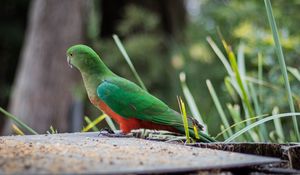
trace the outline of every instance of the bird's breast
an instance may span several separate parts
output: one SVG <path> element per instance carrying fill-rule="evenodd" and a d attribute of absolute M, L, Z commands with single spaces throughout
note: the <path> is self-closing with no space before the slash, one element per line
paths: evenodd
<path fill-rule="evenodd" d="M 90 98 L 91 103 L 106 114 L 112 118 L 118 123 L 121 123 L 124 119 L 124 118 L 116 113 L 103 101 L 101 99 L 97 97 L 93 98 Z"/>

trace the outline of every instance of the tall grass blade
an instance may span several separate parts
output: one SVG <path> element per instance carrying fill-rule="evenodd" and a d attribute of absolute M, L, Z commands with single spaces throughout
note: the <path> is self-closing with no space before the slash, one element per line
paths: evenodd
<path fill-rule="evenodd" d="M 218 57 L 220 59 L 229 75 L 232 76 L 234 75 L 230 65 L 228 61 L 224 55 L 215 43 L 211 38 L 212 37 L 207 37 L 206 39 L 209 44 Z"/>
<path fill-rule="evenodd" d="M 246 79 L 243 80 L 241 77 L 245 77 L 239 73 L 239 69 L 234 55 L 231 49 L 223 38 L 221 32 L 218 30 L 220 36 L 224 47 L 227 53 L 227 54 L 230 61 L 230 64 L 226 58 L 210 37 L 207 37 L 207 40 L 210 45 L 221 61 L 225 67 L 230 77 L 230 81 L 232 85 L 242 100 L 243 104 L 242 103 L 244 110 L 245 108 L 246 118 L 250 118 L 255 116 L 254 113 L 253 109 L 249 100 L 249 93 L 247 93 L 247 88 Z M 252 132 L 250 132 L 250 135 L 253 141 L 257 139 L 257 134 Z M 240 59 L 244 59 L 241 57 L 243 53 L 242 47 L 239 52 L 240 58 Z M 244 61 L 240 61 L 243 62 L 239 65 L 242 65 Z M 245 67 L 244 70 L 245 72 Z"/>
<path fill-rule="evenodd" d="M 261 53 L 258 53 L 258 79 L 261 83 L 263 80 L 263 58 Z M 259 100 L 262 101 L 262 86 L 260 83 L 258 87 L 258 92 Z"/>
<path fill-rule="evenodd" d="M 258 115 L 260 116 L 262 114 L 260 106 L 258 102 L 258 100 L 257 96 L 256 91 L 252 83 L 250 82 L 249 81 L 250 93 L 251 94 L 254 105 L 254 108 L 257 116 Z M 259 135 L 262 140 L 263 141 L 267 141 L 268 139 L 268 132 L 265 124 L 264 123 L 260 125 L 259 130 Z M 261 119 L 260 117 L 259 119 Z"/>
<path fill-rule="evenodd" d="M 227 104 L 227 108 L 231 116 L 231 119 L 232 117 L 234 123 L 238 123 L 242 121 L 240 109 L 240 106 L 235 104 L 236 105 Z M 237 131 L 243 128 L 245 126 L 243 125 L 238 125 L 235 127 L 235 131 Z"/>
<path fill-rule="evenodd" d="M 264 0 L 268 18 L 269 24 L 270 24 L 273 35 L 273 38 L 275 43 L 276 51 L 278 58 L 281 70 L 282 73 L 284 78 L 286 90 L 287 90 L 288 99 L 291 112 L 294 113 L 295 111 L 295 109 L 293 101 L 292 94 L 288 77 L 286 63 L 285 65 L 285 61 L 282 49 L 276 24 L 275 19 L 273 15 L 272 8 L 270 0 Z M 300 140 L 300 135 L 297 120 L 296 116 L 293 116 L 292 118 L 295 132 L 296 132 L 297 138 L 299 142 Z"/>
<path fill-rule="evenodd" d="M 231 81 L 232 85 L 236 90 L 239 95 L 242 96 L 241 93 L 241 91 L 238 86 L 236 81 L 235 80 L 235 76 L 233 71 L 229 62 L 222 52 L 219 48 L 211 38 L 212 37 L 206 37 L 207 41 L 220 60 L 223 64 L 228 74 L 231 78 Z M 223 43 L 223 40 L 222 41 Z"/>
<path fill-rule="evenodd" d="M 227 119 L 224 111 L 219 100 L 215 91 L 212 84 L 211 84 L 210 80 L 206 80 L 206 83 L 211 96 L 213 100 L 218 112 L 223 123 L 225 127 L 225 128 L 229 128 L 229 123 Z M 229 129 L 228 132 L 229 135 L 232 135 L 233 133 L 231 129 Z"/>
<path fill-rule="evenodd" d="M 250 138 L 248 137 L 249 142 L 251 140 L 255 142 L 259 142 L 259 138 L 258 134 L 254 131 L 250 130 L 248 133 L 250 137 Z M 254 118 L 249 115 L 249 112 L 245 103 L 242 102 L 242 106 L 244 110 L 245 115 L 245 119 L 247 119 Z M 246 125 L 250 125 L 252 122 L 252 120 L 246 120 Z"/>
<path fill-rule="evenodd" d="M 227 91 L 234 101 L 236 102 L 238 101 L 238 97 L 231 82 L 231 78 L 227 76 L 226 76 L 224 80 L 225 88 L 226 86 Z"/>
<path fill-rule="evenodd" d="M 186 112 L 185 105 L 181 98 L 182 97 L 177 97 L 179 105 L 180 111 L 181 113 L 184 126 L 186 138 L 186 142 L 189 143 L 191 143 L 190 139 L 189 130 L 188 121 Z"/>
<path fill-rule="evenodd" d="M 51 131 L 47 131 L 48 134 L 57 134 L 58 132 L 58 130 L 56 129 L 51 125 L 49 129 Z"/>
<path fill-rule="evenodd" d="M 271 83 L 265 81 L 261 81 L 255 78 L 251 77 L 246 76 L 248 77 L 246 77 L 247 81 L 248 81 L 252 83 L 260 85 L 271 89 L 279 92 L 279 93 L 283 92 L 282 93 L 286 92 L 286 89 L 281 87 L 281 86 L 271 84 Z M 300 101 L 300 96 L 297 94 L 292 92 L 292 97 L 296 99 L 298 101 Z"/>
<path fill-rule="evenodd" d="M 281 141 L 282 143 L 285 139 L 284 134 L 281 121 L 280 119 L 274 119 L 274 123 L 275 129 L 276 134 L 277 134 Z M 272 115 L 280 114 L 279 113 L 279 108 L 276 106 L 275 106 L 272 111 Z"/>
<path fill-rule="evenodd" d="M 260 125 L 261 124 L 272 120 L 281 118 L 286 117 L 291 117 L 295 116 L 299 117 L 300 116 L 300 112 L 296 112 L 294 113 L 286 113 L 278 114 L 266 117 L 247 126 L 241 130 L 232 135 L 227 139 L 223 142 L 226 143 L 230 142 L 232 141 L 241 135 L 247 132 L 253 128 Z"/>
<path fill-rule="evenodd" d="M 14 132 L 15 133 L 18 135 L 25 135 L 23 131 L 18 127 L 14 124 L 12 124 L 12 129 Z"/>
<path fill-rule="evenodd" d="M 245 77 L 247 81 L 252 83 L 260 85 L 271 89 L 276 90 L 278 91 L 282 89 L 281 87 L 270 83 L 266 81 L 257 79 L 252 77 L 247 76 Z"/>
<path fill-rule="evenodd" d="M 200 138 L 198 130 L 196 125 L 194 123 L 193 128 L 195 134 L 195 138 L 199 140 Z"/>
<path fill-rule="evenodd" d="M 229 137 L 228 133 L 225 131 L 229 131 L 225 129 L 224 125 L 221 124 L 220 128 L 222 132 L 222 134 L 224 138 L 224 139 L 228 139 Z"/>
<path fill-rule="evenodd" d="M 245 128 L 245 127 L 244 124 L 245 123 L 250 120 L 254 120 L 268 115 L 266 114 L 263 115 L 254 117 L 247 119 L 244 120 L 239 122 L 235 123 L 228 128 L 226 128 L 215 136 L 215 138 L 217 138 L 221 136 L 222 134 L 223 136 L 223 133 L 227 131 L 231 128 L 233 128 L 239 126 L 244 126 L 244 127 L 241 128 Z"/>
<path fill-rule="evenodd" d="M 23 122 L 20 120 L 15 116 L 11 114 L 2 108 L 0 106 L 0 112 L 1 112 L 10 119 L 12 120 L 23 129 L 24 129 L 31 133 L 31 134 L 38 135 L 38 133 Z"/>
<path fill-rule="evenodd" d="M 245 81 L 243 81 L 242 74 L 241 74 L 237 63 L 236 58 L 231 48 L 227 43 L 223 37 L 219 29 L 218 32 L 218 33 L 221 39 L 223 45 L 228 56 L 231 68 L 233 71 L 232 76 L 231 74 L 232 81 L 231 81 L 233 86 L 236 90 L 240 96 L 242 100 L 243 104 L 243 108 L 245 109 L 245 113 L 248 114 L 246 117 L 255 117 L 253 109 L 249 100 L 249 93 L 247 93 L 247 85 Z M 240 55 L 244 54 L 242 52 L 242 51 L 240 51 Z M 245 70 L 245 67 L 243 64 L 244 68 L 241 68 Z M 242 58 L 241 58 L 239 59 L 244 59 Z"/>
<path fill-rule="evenodd" d="M 249 98 L 249 101 L 251 101 L 250 99 L 251 95 L 250 95 L 246 78 L 246 66 L 245 61 L 244 48 L 244 44 L 241 42 L 238 47 L 238 51 L 237 58 L 238 69 L 240 74 L 241 81 L 244 88 L 245 92 Z M 252 109 L 250 109 L 249 108 L 245 103 L 243 103 L 243 107 L 245 110 L 247 115 L 246 116 L 248 119 L 249 117 L 249 115 L 251 115 L 251 111 L 252 110 L 253 112 L 253 107 L 251 106 Z M 252 132 L 250 133 L 249 133 L 251 137 L 257 140 L 258 142 L 258 137 L 257 139 L 259 133 L 257 134 Z M 255 116 L 255 113 L 251 116 L 250 117 L 253 117 Z M 241 91 L 244 89 L 240 86 Z M 247 108 L 247 109 L 245 108 L 246 106 Z M 261 136 L 260 138 L 262 138 L 264 140 Z M 239 93 L 242 94 L 244 93 Z"/>
<path fill-rule="evenodd" d="M 231 67 L 233 71 L 233 75 L 231 76 L 233 85 L 235 87 L 241 98 L 243 103 L 243 108 L 245 109 L 246 117 L 254 117 L 254 111 L 249 100 L 249 94 L 247 89 L 248 89 L 246 82 L 244 78 L 245 75 L 241 74 L 237 62 L 235 55 L 232 50 L 223 37 L 222 34 L 218 28 L 218 33 L 221 39 L 223 45 L 228 56 Z M 243 50 L 241 49 L 239 49 L 239 53 L 241 62 L 245 62 L 242 59 L 243 59 Z M 245 65 L 241 65 L 241 69 L 245 71 Z M 234 84 L 238 84 L 238 88 L 236 85 Z"/>
<path fill-rule="evenodd" d="M 207 127 L 204 122 L 200 113 L 198 109 L 194 99 L 186 83 L 186 76 L 184 72 L 181 72 L 179 76 L 184 95 L 191 112 L 193 116 L 198 122 L 204 126 L 204 130 L 207 134 Z"/>
<path fill-rule="evenodd" d="M 108 116 L 104 115 L 106 114 L 102 114 L 93 121 L 90 120 L 87 116 L 84 118 L 85 120 L 88 124 L 85 128 L 83 128 L 82 132 L 86 132 L 90 130 L 91 129 L 93 129 L 93 131 L 99 131 L 99 129 L 95 126 Z"/>
<path fill-rule="evenodd" d="M 249 92 L 248 87 L 246 83 L 246 78 L 245 80 L 246 74 L 246 67 L 245 63 L 244 48 L 244 44 L 242 43 L 240 43 L 238 49 L 238 53 L 237 58 L 238 68 L 241 78 L 243 84 L 245 88 L 246 93 L 249 97 Z"/>
<path fill-rule="evenodd" d="M 240 88 L 238 84 L 237 83 L 235 76 L 231 77 L 228 79 L 232 86 L 235 90 L 241 99 L 242 99 L 242 93 Z"/>
<path fill-rule="evenodd" d="M 224 47 L 228 55 L 228 57 L 230 61 L 231 66 L 233 70 L 234 74 L 236 77 L 237 84 L 238 84 L 242 94 L 241 98 L 244 105 L 245 106 L 247 111 L 248 111 L 250 117 L 254 117 L 255 116 L 254 111 L 251 105 L 250 101 L 249 96 L 246 90 L 247 88 L 246 89 L 247 84 L 243 82 L 239 69 L 237 63 L 236 58 L 233 52 L 230 47 L 229 47 L 225 41 L 224 39 L 223 41 Z"/>
<path fill-rule="evenodd" d="M 87 124 L 90 125 L 92 122 L 87 115 L 86 117 L 85 115 L 84 119 Z M 91 129 L 96 132 L 100 130 L 95 126 L 94 125 Z M 88 129 L 85 127 L 84 127 L 81 132 L 86 132 L 90 130 Z"/>
<path fill-rule="evenodd" d="M 126 51 L 118 36 L 114 34 L 113 37 L 114 40 L 122 54 L 129 66 L 135 77 L 139 83 L 142 88 L 147 91 L 147 89 L 139 76 L 134 67 L 132 62 L 131 61 L 131 60 Z"/>
<path fill-rule="evenodd" d="M 297 138 L 295 133 L 294 130 L 290 130 L 289 134 L 290 132 L 290 138 L 291 142 L 297 142 Z M 298 141 L 298 143 L 299 143 L 299 142 Z"/>
<path fill-rule="evenodd" d="M 238 69 L 240 70 L 241 76 L 245 76 L 246 74 L 245 62 L 244 49 L 244 45 L 241 43 L 240 42 L 238 49 L 237 61 L 238 63 Z"/>

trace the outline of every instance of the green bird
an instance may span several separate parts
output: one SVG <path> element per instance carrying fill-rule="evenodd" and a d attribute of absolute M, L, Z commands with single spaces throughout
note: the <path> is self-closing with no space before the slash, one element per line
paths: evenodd
<path fill-rule="evenodd" d="M 112 118 L 119 126 L 122 134 L 128 134 L 131 130 L 142 128 L 156 130 L 164 130 L 184 134 L 185 132 L 181 114 L 172 109 L 162 101 L 150 94 L 134 83 L 119 76 L 112 72 L 103 62 L 94 50 L 85 45 L 74 45 L 67 50 L 67 60 L 69 65 L 77 68 L 81 73 L 87 92 L 88 96 L 92 104 Z M 196 138 L 193 127 L 195 125 L 198 129 L 198 133 L 200 137 L 199 141 L 206 142 L 213 142 L 215 140 L 201 131 L 203 127 L 194 119 L 189 116 L 188 120 L 190 136 Z"/>

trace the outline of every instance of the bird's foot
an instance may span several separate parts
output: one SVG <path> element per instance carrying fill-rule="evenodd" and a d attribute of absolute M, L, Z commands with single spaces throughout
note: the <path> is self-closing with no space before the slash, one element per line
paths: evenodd
<path fill-rule="evenodd" d="M 194 139 L 190 137 L 190 138 L 189 142 L 188 140 L 185 140 L 184 145 L 189 145 L 195 143 L 196 143 L 196 139 L 195 141 Z"/>
<path fill-rule="evenodd" d="M 105 129 L 101 130 L 98 136 L 103 135 L 101 136 L 112 137 L 120 137 L 127 138 L 132 137 L 132 135 L 123 133 L 122 131 L 113 131 L 109 129 Z"/>
<path fill-rule="evenodd" d="M 105 134 L 105 133 L 114 134 L 114 131 L 109 128 L 105 127 L 106 128 L 102 128 L 99 133 L 98 136 Z"/>

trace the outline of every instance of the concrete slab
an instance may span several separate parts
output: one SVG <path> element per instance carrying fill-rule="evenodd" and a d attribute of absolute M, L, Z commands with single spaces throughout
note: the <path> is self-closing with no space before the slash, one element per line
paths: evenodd
<path fill-rule="evenodd" d="M 181 145 L 134 138 L 110 138 L 102 136 L 98 136 L 98 133 L 72 133 L 70 134 L 40 135 L 34 136 L 12 136 L 0 137 L 0 173 L 69 173 L 88 173 L 107 174 L 130 173 L 160 173 L 183 172 L 201 170 L 239 167 L 271 163 L 280 161 L 280 159 L 243 154 L 223 151 L 206 148 L 199 148 Z"/>

